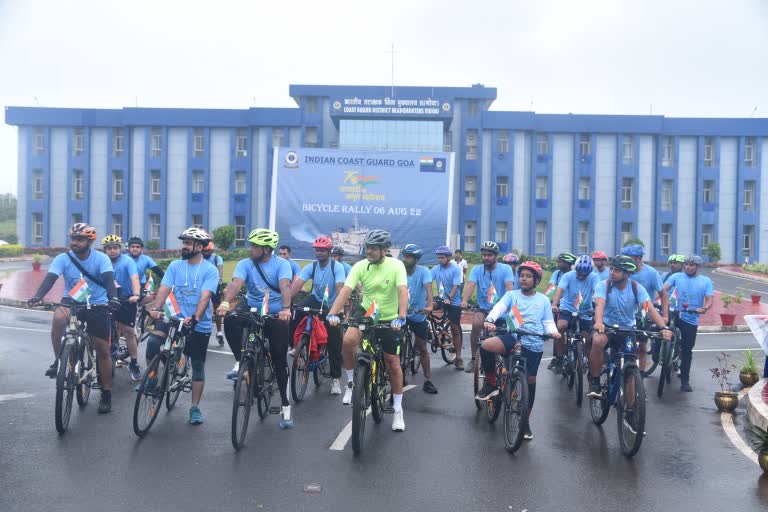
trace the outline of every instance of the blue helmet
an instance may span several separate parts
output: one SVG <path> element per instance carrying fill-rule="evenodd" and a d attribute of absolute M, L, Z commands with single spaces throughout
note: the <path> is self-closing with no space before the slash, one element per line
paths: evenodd
<path fill-rule="evenodd" d="M 579 256 L 576 262 L 575 266 L 575 270 L 577 274 L 581 274 L 583 275 L 591 273 L 593 269 L 593 264 L 591 259 L 589 255 L 584 254 Z"/>
<path fill-rule="evenodd" d="M 640 257 L 644 256 L 645 252 L 644 247 L 638 244 L 626 245 L 628 246 L 623 247 L 622 251 L 622 255 L 634 257 Z"/>
<path fill-rule="evenodd" d="M 408 244 L 402 248 L 400 252 L 401 255 L 408 255 L 412 256 L 418 260 L 423 256 L 423 252 L 417 245 L 413 244 Z"/>
<path fill-rule="evenodd" d="M 442 255 L 450 256 L 453 254 L 451 248 L 448 246 L 440 246 L 435 249 L 435 254 L 439 256 Z"/>

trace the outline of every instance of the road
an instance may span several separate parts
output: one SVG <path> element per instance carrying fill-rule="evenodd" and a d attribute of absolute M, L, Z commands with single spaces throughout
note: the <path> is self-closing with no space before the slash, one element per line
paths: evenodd
<path fill-rule="evenodd" d="M 768 478 L 726 438 L 712 399 L 716 387 L 707 372 L 718 349 L 736 350 L 758 346 L 749 334 L 700 335 L 691 380 L 696 392 L 682 395 L 675 386 L 661 400 L 649 392 L 647 436 L 638 455 L 628 460 L 620 454 L 614 411 L 601 429 L 591 422 L 588 407 L 578 408 L 563 382 L 542 365 L 532 426 L 535 438 L 513 456 L 504 452 L 501 424 L 491 425 L 476 411 L 471 395 L 471 378 L 433 360 L 438 396 L 425 395 L 418 387 L 407 392 L 404 401 L 407 432 L 392 433 L 390 416 L 379 426 L 368 425 L 363 454 L 355 458 L 348 443 L 341 452 L 329 449 L 350 419 L 351 411 L 323 389 L 295 407 L 296 428 L 285 432 L 279 428 L 277 415 L 260 422 L 254 412 L 245 449 L 235 454 L 230 443 L 232 384 L 223 378 L 233 359 L 213 341 L 206 369 L 209 380 L 201 406 L 207 420 L 196 428 L 185 423 L 190 395 L 183 395 L 172 413 L 161 412 L 155 427 L 143 441 L 132 433 L 133 384 L 123 370 L 117 370 L 113 414 L 96 415 L 96 392 L 85 410 L 74 410 L 69 432 L 59 437 L 53 425 L 54 382 L 42 376 L 51 359 L 46 314 L 0 308 L 0 479 L 0 509 L 4 512 L 36 510 L 85 510 L 296 511 L 444 511 L 448 510 L 487 511 L 620 510 L 667 511 L 767 510 Z M 319 492 L 305 492 L 308 484 L 319 484 Z M 737 429 L 743 429 L 743 412 L 736 417 Z M 654 376 L 645 381 L 650 390 L 656 389 Z"/>
<path fill-rule="evenodd" d="M 764 283 L 740 278 L 740 277 L 726 275 L 714 272 L 713 269 L 702 269 L 702 274 L 706 275 L 712 279 L 714 288 L 718 291 L 734 295 L 739 292 L 743 295 L 745 300 L 748 301 L 751 294 L 760 294 L 762 297 L 762 302 L 768 302 L 768 283 Z"/>

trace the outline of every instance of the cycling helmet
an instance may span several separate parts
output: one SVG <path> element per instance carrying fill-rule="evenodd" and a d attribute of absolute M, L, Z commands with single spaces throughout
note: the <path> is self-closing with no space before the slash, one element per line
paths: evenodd
<path fill-rule="evenodd" d="M 110 234 L 110 235 L 105 236 L 102 240 L 102 244 L 104 247 L 116 245 L 122 245 L 122 240 L 120 236 Z"/>
<path fill-rule="evenodd" d="M 593 268 L 593 264 L 591 259 L 589 255 L 585 254 L 579 256 L 576 262 L 575 267 L 576 273 L 584 275 L 592 272 Z"/>
<path fill-rule="evenodd" d="M 608 260 L 608 256 L 605 252 L 601 251 L 595 251 L 592 255 L 592 259 L 601 259 Z"/>
<path fill-rule="evenodd" d="M 181 240 L 192 240 L 197 242 L 201 242 L 204 246 L 208 244 L 211 240 L 211 236 L 205 231 L 201 229 L 194 227 L 190 227 L 180 233 L 178 237 Z"/>
<path fill-rule="evenodd" d="M 496 255 L 498 255 L 499 251 L 499 247 L 497 243 L 492 241 L 487 241 L 483 242 L 480 248 L 481 253 L 483 251 L 490 252 Z"/>
<path fill-rule="evenodd" d="M 669 264 L 670 263 L 685 263 L 686 259 L 685 255 L 679 254 L 672 254 L 668 259 Z"/>
<path fill-rule="evenodd" d="M 129 238 L 128 242 L 127 242 L 129 246 L 135 244 L 140 245 L 144 248 L 144 243 L 142 239 L 139 237 L 134 236 L 134 237 Z"/>
<path fill-rule="evenodd" d="M 503 263 L 505 263 L 509 265 L 517 265 L 519 262 L 519 258 L 517 254 L 513 253 L 507 253 L 503 258 Z"/>
<path fill-rule="evenodd" d="M 622 255 L 634 257 L 640 257 L 644 256 L 645 252 L 644 247 L 638 244 L 631 244 L 623 247 L 622 251 Z"/>
<path fill-rule="evenodd" d="M 249 242 L 259 246 L 267 246 L 274 249 L 278 246 L 279 236 L 277 232 L 263 228 L 258 228 L 251 231 L 248 237 Z"/>
<path fill-rule="evenodd" d="M 623 271 L 628 273 L 632 273 L 637 270 L 637 266 L 635 262 L 629 256 L 623 255 L 618 255 L 609 260 L 609 266 L 613 268 L 617 268 Z"/>
<path fill-rule="evenodd" d="M 344 248 L 336 246 L 338 247 L 333 247 L 331 250 L 331 254 L 334 255 L 339 255 L 343 256 L 345 254 L 343 249 Z"/>
<path fill-rule="evenodd" d="M 561 261 L 570 265 L 573 265 L 576 261 L 576 256 L 571 253 L 567 252 L 562 252 L 564 253 L 560 253 L 557 257 L 557 261 Z"/>
<path fill-rule="evenodd" d="M 96 240 L 96 232 L 95 228 L 85 223 L 75 223 L 70 229 L 68 233 L 70 237 L 81 237 L 86 238 L 90 240 Z"/>
<path fill-rule="evenodd" d="M 313 243 L 313 248 L 320 249 L 333 249 L 333 244 L 331 239 L 327 236 L 321 235 L 316 238 Z"/>
<path fill-rule="evenodd" d="M 215 246 L 212 240 L 202 249 L 205 251 L 213 251 L 215 250 Z"/>
<path fill-rule="evenodd" d="M 435 255 L 439 256 L 441 255 L 448 256 L 450 257 L 453 253 L 450 247 L 448 246 L 438 246 L 435 250 Z"/>
<path fill-rule="evenodd" d="M 400 255 L 409 255 L 413 257 L 418 260 L 423 256 L 423 252 L 417 245 L 413 244 L 408 244 L 400 250 Z"/>
<path fill-rule="evenodd" d="M 538 285 L 542 278 L 543 274 L 542 268 L 539 264 L 534 261 L 525 261 L 520 264 L 519 271 L 520 272 L 525 269 L 530 270 L 534 275 L 534 285 Z"/>
<path fill-rule="evenodd" d="M 374 229 L 367 232 L 364 239 L 363 243 L 365 247 L 370 246 L 378 246 L 386 249 L 387 248 L 391 247 L 392 242 L 390 233 L 386 231 L 379 229 Z"/>
<path fill-rule="evenodd" d="M 690 255 L 685 258 L 684 264 L 691 264 L 695 265 L 700 266 L 703 264 L 703 260 L 700 256 L 693 254 Z"/>

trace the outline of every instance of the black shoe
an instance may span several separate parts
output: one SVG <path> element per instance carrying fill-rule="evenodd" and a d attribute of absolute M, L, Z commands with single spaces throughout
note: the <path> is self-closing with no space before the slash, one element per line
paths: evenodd
<path fill-rule="evenodd" d="M 533 439 L 533 435 L 529 424 L 526 424 L 523 435 L 523 439 L 526 440 L 531 440 Z"/>
<path fill-rule="evenodd" d="M 681 384 L 681 389 L 680 387 L 681 392 L 692 392 L 693 390 L 689 383 L 686 382 Z"/>
<path fill-rule="evenodd" d="M 438 392 L 437 388 L 434 385 L 430 380 L 425 380 L 422 388 L 424 392 L 428 393 L 429 394 L 437 394 Z"/>
<path fill-rule="evenodd" d="M 599 381 L 592 381 L 594 382 L 590 382 L 590 390 L 587 396 L 591 398 L 595 398 L 597 399 L 602 398 L 602 390 Z"/>
<path fill-rule="evenodd" d="M 98 413 L 103 414 L 111 412 L 112 407 L 111 398 L 106 396 L 102 393 L 100 401 L 98 407 Z"/>
<path fill-rule="evenodd" d="M 547 367 L 548 370 L 552 370 L 555 369 L 558 363 L 558 359 L 555 357 L 553 357 L 550 361 L 549 365 Z"/>
<path fill-rule="evenodd" d="M 481 389 L 477 394 L 475 398 L 479 400 L 487 400 L 497 396 L 499 392 L 498 388 L 494 385 L 492 385 L 486 381 Z"/>
<path fill-rule="evenodd" d="M 50 378 L 55 378 L 57 377 L 58 369 L 58 360 L 55 360 L 49 367 L 45 372 L 45 376 L 47 376 Z"/>

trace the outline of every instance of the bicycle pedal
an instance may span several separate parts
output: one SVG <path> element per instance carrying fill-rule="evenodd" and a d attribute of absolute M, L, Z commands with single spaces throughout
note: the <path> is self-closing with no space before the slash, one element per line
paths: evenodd
<path fill-rule="evenodd" d="M 281 407 L 277 406 L 271 406 L 269 409 L 269 414 L 273 414 L 276 415 L 281 414 Z"/>

